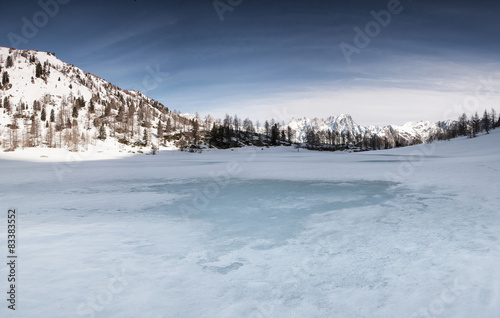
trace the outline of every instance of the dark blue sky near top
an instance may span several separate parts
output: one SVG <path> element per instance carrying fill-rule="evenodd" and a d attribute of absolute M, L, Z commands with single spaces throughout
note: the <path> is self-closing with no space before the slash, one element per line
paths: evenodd
<path fill-rule="evenodd" d="M 299 116 L 322 117 L 350 112 L 355 119 L 365 124 L 403 123 L 408 120 L 440 120 L 476 90 L 483 77 L 499 83 L 500 23 L 498 2 L 400 0 L 400 14 L 391 15 L 391 21 L 360 51 L 351 55 L 349 64 L 339 46 L 343 42 L 354 46 L 355 27 L 362 29 L 374 19 L 370 11 L 387 10 L 389 1 L 297 1 L 245 0 L 224 13 L 224 21 L 220 20 L 212 0 L 176 1 L 129 0 L 115 1 L 73 1 L 59 5 L 59 11 L 37 30 L 37 35 L 17 43 L 10 41 L 12 34 L 23 36 L 23 16 L 29 21 L 43 10 L 38 1 L 5 2 L 0 13 L 0 45 L 4 46 L 55 52 L 59 58 L 107 80 L 125 89 L 136 89 L 172 108 L 187 112 L 222 116 L 225 112 L 262 119 L 273 117 L 284 120 Z M 497 91 L 481 101 L 479 111 L 497 105 Z M 150 75 L 152 70 L 160 70 L 161 76 L 155 82 Z M 232 1 L 220 0 L 228 5 Z"/>

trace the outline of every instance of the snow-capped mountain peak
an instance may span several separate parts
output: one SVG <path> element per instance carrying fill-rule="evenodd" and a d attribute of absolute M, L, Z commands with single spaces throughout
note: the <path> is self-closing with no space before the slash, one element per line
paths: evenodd
<path fill-rule="evenodd" d="M 404 139 L 405 144 L 412 144 L 426 142 L 434 135 L 444 131 L 444 127 L 438 124 L 427 121 L 417 122 L 408 122 L 401 126 L 392 125 L 384 126 L 365 126 L 357 124 L 350 114 L 341 114 L 337 116 L 331 116 L 325 119 L 319 118 L 312 119 L 308 118 L 292 119 L 288 124 L 296 133 L 296 141 L 301 142 L 305 142 L 308 131 L 313 131 L 325 134 L 329 132 L 344 136 L 348 136 L 353 139 L 358 138 L 371 137 L 375 136 L 389 139 L 400 138 Z"/>

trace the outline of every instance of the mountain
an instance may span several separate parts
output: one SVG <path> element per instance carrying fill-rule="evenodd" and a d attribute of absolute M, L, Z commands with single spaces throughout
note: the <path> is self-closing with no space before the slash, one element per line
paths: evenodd
<path fill-rule="evenodd" d="M 447 126 L 427 121 L 417 122 L 409 122 L 401 126 L 392 125 L 384 126 L 363 126 L 356 123 L 350 115 L 346 114 L 342 114 L 338 116 L 332 116 L 325 119 L 317 118 L 312 119 L 306 118 L 293 119 L 285 126 L 290 126 L 295 132 L 295 141 L 300 142 L 305 142 L 309 131 L 313 130 L 317 133 L 319 132 L 324 134 L 329 131 L 341 136 L 348 137 L 353 140 L 361 138 L 371 138 L 374 136 L 391 140 L 399 140 L 402 144 L 407 145 L 418 144 L 424 142 L 429 142 L 434 140 L 435 136 L 445 133 Z"/>
<path fill-rule="evenodd" d="M 85 72 L 77 67 L 59 60 L 53 53 L 30 50 L 22 50 L 0 47 L 0 72 L 2 76 L 0 87 L 0 148 L 13 149 L 20 147 L 55 147 L 76 150 L 86 150 L 93 147 L 134 152 L 154 144 L 175 147 L 184 139 L 179 136 L 181 132 L 190 130 L 191 121 L 138 91 L 124 90 L 92 74 Z M 164 140 L 157 132 L 159 123 L 164 132 L 168 132 L 172 138 Z"/>

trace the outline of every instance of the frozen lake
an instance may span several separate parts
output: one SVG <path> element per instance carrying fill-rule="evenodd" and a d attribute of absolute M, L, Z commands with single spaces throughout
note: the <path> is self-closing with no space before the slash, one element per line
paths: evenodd
<path fill-rule="evenodd" d="M 150 208 L 150 211 L 156 211 L 163 214 L 207 222 L 213 227 L 215 236 L 224 235 L 230 237 L 242 239 L 271 239 L 282 242 L 294 237 L 303 229 L 304 224 L 311 215 L 349 208 L 359 208 L 382 203 L 394 197 L 394 193 L 390 189 L 395 183 L 380 181 L 336 182 L 267 180 L 234 180 L 224 186 L 211 179 L 200 179 L 195 182 L 171 184 L 172 183 L 157 184 L 141 190 L 159 193 L 174 194 L 178 199 L 170 203 Z"/>
<path fill-rule="evenodd" d="M 468 139 L 438 144 L 432 154 L 417 162 L 407 161 L 418 147 L 360 154 L 294 152 L 290 149 L 246 150 L 198 154 L 170 153 L 111 161 L 74 163 L 43 163 L 0 160 L 2 206 L 19 208 L 19 317 L 428 317 L 497 317 L 500 310 L 500 270 L 498 192 L 499 151 L 483 146 L 496 138 L 494 134 L 475 141 L 468 147 L 477 147 L 475 156 L 455 145 Z M 412 164 L 413 170 L 407 175 L 401 168 L 404 162 Z M 0 309 L 1 317 L 10 317 L 4 305 Z M 1 266 L 0 277 L 7 277 L 6 266 Z"/>

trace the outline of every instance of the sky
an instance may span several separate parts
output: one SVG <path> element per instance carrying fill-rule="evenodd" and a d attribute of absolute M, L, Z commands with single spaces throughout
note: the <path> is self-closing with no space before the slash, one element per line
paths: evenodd
<path fill-rule="evenodd" d="M 500 4 L 495 1 L 431 1 L 417 0 L 357 1 L 197 0 L 171 1 L 136 0 L 106 1 L 52 0 L 30 1 L 19 0 L 3 3 L 0 15 L 0 46 L 53 52 L 62 60 L 100 77 L 124 89 L 137 89 L 168 107 L 186 113 L 223 117 L 226 113 L 263 121 L 272 118 L 280 122 L 301 117 L 326 117 L 349 113 L 358 124 L 370 125 L 402 124 L 409 121 L 455 119 L 462 113 L 482 112 L 500 104 L 500 44 L 498 40 Z"/>

